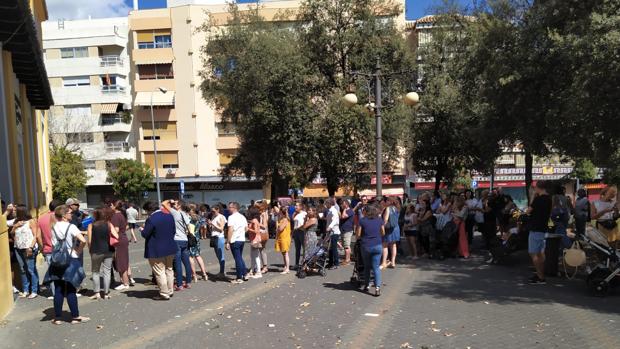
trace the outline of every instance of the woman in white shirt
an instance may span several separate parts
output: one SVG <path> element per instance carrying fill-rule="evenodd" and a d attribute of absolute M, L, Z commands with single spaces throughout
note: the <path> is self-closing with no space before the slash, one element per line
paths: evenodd
<path fill-rule="evenodd" d="M 85 276 L 84 271 L 78 258 L 82 248 L 86 240 L 76 226 L 70 223 L 72 216 L 70 208 L 64 204 L 56 208 L 54 212 L 55 221 L 52 226 L 52 246 L 60 244 L 61 248 L 70 252 L 70 261 L 68 266 L 63 268 L 56 265 L 52 262 L 46 276 L 46 283 L 54 281 L 55 292 L 54 295 L 54 311 L 55 315 L 52 323 L 56 325 L 62 324 L 61 318 L 64 299 L 65 297 L 69 306 L 72 318 L 71 324 L 77 324 L 89 321 L 90 318 L 79 315 L 76 287 L 79 287 Z"/>
<path fill-rule="evenodd" d="M 213 247 L 214 251 L 219 262 L 220 269 L 217 278 L 222 280 L 226 280 L 225 271 L 225 255 L 224 251 L 225 245 L 226 240 L 224 234 L 224 229 L 227 222 L 225 216 L 220 213 L 221 209 L 220 205 L 215 205 L 212 209 L 212 215 L 211 220 L 208 220 L 208 224 L 210 225 L 211 229 L 211 235 L 210 246 Z"/>
<path fill-rule="evenodd" d="M 17 205 L 15 209 L 16 215 L 11 232 L 14 236 L 14 244 L 16 255 L 19 265 L 19 270 L 22 282 L 23 290 L 19 294 L 20 298 L 34 299 L 38 296 L 39 286 L 39 277 L 36 265 L 36 259 L 38 252 L 39 245 L 37 241 L 41 242 L 38 233 L 38 226 L 36 220 L 32 219 L 25 205 Z"/>
<path fill-rule="evenodd" d="M 617 194 L 617 187 L 613 186 L 604 189 L 599 200 L 595 201 L 591 207 L 591 218 L 596 220 L 596 225 L 606 236 L 612 247 L 620 240 L 620 229 L 618 228 L 617 219 L 618 209 L 616 200 Z"/>

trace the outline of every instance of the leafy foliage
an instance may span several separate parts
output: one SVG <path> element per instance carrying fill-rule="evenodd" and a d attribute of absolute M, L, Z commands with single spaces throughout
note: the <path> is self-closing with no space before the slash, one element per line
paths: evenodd
<path fill-rule="evenodd" d="M 50 160 L 51 166 L 53 197 L 64 202 L 67 198 L 74 198 L 84 191 L 88 179 L 82 162 L 83 160 L 81 153 L 74 153 L 64 147 L 52 147 Z"/>
<path fill-rule="evenodd" d="M 126 201 L 135 200 L 139 200 L 143 192 L 153 188 L 153 176 L 152 171 L 148 165 L 136 160 L 126 159 L 117 159 L 115 162 L 115 168 L 108 171 L 108 181 L 112 183 L 112 187 L 116 196 Z"/>
<path fill-rule="evenodd" d="M 285 195 L 291 180 L 304 184 L 313 176 L 313 163 L 316 159 L 315 152 L 316 138 L 312 123 L 315 112 L 307 86 L 312 77 L 307 59 L 302 53 L 294 32 L 279 28 L 276 24 L 265 22 L 255 10 L 245 13 L 240 12 L 234 4 L 230 6 L 231 19 L 223 29 L 207 25 L 202 28 L 211 34 L 203 50 L 208 68 L 202 72 L 203 81 L 202 88 L 205 99 L 211 100 L 222 113 L 225 122 L 235 123 L 240 142 L 238 153 L 231 163 L 223 170 L 226 176 L 241 172 L 248 176 L 255 176 L 273 183 L 272 196 Z"/>

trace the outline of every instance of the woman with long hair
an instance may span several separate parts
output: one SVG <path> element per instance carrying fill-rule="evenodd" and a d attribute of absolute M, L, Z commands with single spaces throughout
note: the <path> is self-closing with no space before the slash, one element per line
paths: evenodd
<path fill-rule="evenodd" d="M 596 220 L 596 226 L 601 232 L 607 236 L 608 241 L 612 247 L 618 247 L 620 240 L 620 230 L 617 223 L 618 212 L 618 208 L 616 200 L 617 198 L 617 186 L 611 186 L 604 189 L 599 200 L 593 202 L 591 206 L 591 218 Z"/>
<path fill-rule="evenodd" d="M 267 273 L 268 271 L 267 250 L 266 250 L 269 239 L 268 231 L 269 221 L 269 204 L 265 201 L 260 201 L 254 205 L 259 209 L 260 213 L 259 221 L 261 238 L 261 242 L 260 255 L 262 268 L 261 273 Z"/>
<path fill-rule="evenodd" d="M 90 299 L 110 299 L 109 292 L 113 259 L 115 249 L 110 244 L 110 235 L 118 239 L 118 233 L 116 228 L 111 224 L 111 218 L 114 212 L 108 207 L 96 209 L 93 213 L 94 222 L 88 226 L 87 233 L 87 241 L 91 258 L 91 268 L 94 294 Z M 101 295 L 100 278 L 103 277 L 103 298 Z"/>
<path fill-rule="evenodd" d="M 128 289 L 130 285 L 134 285 L 129 265 L 129 241 L 126 234 L 127 224 L 128 226 L 124 205 L 122 201 L 115 201 L 110 206 L 113 211 L 110 220 L 118 235 L 118 243 L 115 249 L 114 265 L 121 279 L 121 284 L 114 289 L 120 291 Z"/>
<path fill-rule="evenodd" d="M 52 323 L 56 325 L 62 324 L 61 316 L 64 299 L 66 298 L 72 317 L 71 324 L 77 324 L 86 322 L 90 320 L 88 317 L 80 316 L 78 307 L 77 292 L 76 288 L 79 287 L 85 276 L 84 271 L 79 260 L 79 255 L 81 252 L 82 246 L 86 241 L 77 226 L 70 223 L 72 216 L 71 209 L 65 205 L 61 205 L 56 208 L 54 212 L 54 220 L 52 223 L 52 245 L 57 246 L 69 254 L 69 262 L 68 266 L 57 266 L 52 262 L 45 278 L 46 285 L 53 281 L 55 290 L 54 295 L 54 316 Z"/>
<path fill-rule="evenodd" d="M 247 230 L 249 237 L 251 249 L 251 264 L 250 271 L 248 274 L 249 277 L 254 278 L 262 278 L 262 274 L 260 253 L 261 245 L 262 247 L 260 233 L 261 233 L 260 222 L 259 222 L 261 214 L 257 207 L 253 206 L 248 211 L 248 230 Z"/>
<path fill-rule="evenodd" d="M 224 229 L 227 222 L 226 218 L 221 212 L 221 205 L 214 205 L 211 210 L 212 214 L 211 219 L 207 221 L 211 230 L 211 239 L 210 244 L 213 248 L 219 263 L 219 271 L 217 278 L 222 280 L 226 280 L 225 271 L 225 240 Z"/>
<path fill-rule="evenodd" d="M 35 299 L 38 295 L 39 289 L 39 277 L 36 265 L 36 260 L 39 250 L 39 246 L 42 245 L 36 220 L 31 217 L 26 206 L 21 204 L 15 206 L 15 218 L 11 232 L 14 241 L 15 253 L 19 266 L 19 270 L 22 282 L 23 289 L 19 296 L 21 298 Z"/>
<path fill-rule="evenodd" d="M 399 211 L 396 207 L 395 200 L 385 197 L 383 201 L 383 208 L 384 206 L 383 216 L 385 227 L 385 233 L 383 236 L 383 252 L 381 268 L 395 268 L 396 264 L 397 244 L 400 240 L 400 228 L 398 222 Z M 389 254 L 390 260 L 388 261 L 388 256 Z"/>
<path fill-rule="evenodd" d="M 279 211 L 277 229 L 277 235 L 275 245 L 275 250 L 282 253 L 283 260 L 284 264 L 284 268 L 281 274 L 289 274 L 289 256 L 288 252 L 290 248 L 291 242 L 291 225 L 290 221 L 288 217 L 288 209 L 285 207 L 281 207 Z"/>
<path fill-rule="evenodd" d="M 468 238 L 466 229 L 465 222 L 468 216 L 468 208 L 465 203 L 465 199 L 462 197 L 458 197 L 455 202 L 452 208 L 452 212 L 453 220 L 457 227 L 458 239 L 458 250 L 459 256 L 467 259 L 470 256 Z"/>
<path fill-rule="evenodd" d="M 409 247 L 410 253 L 409 259 L 418 259 L 417 239 L 418 231 L 418 219 L 416 209 L 416 205 L 411 204 L 407 207 L 404 219 L 404 233 Z"/>
<path fill-rule="evenodd" d="M 200 217 L 197 213 L 195 207 L 190 206 L 190 211 L 185 213 L 188 213 L 190 217 L 190 223 L 188 227 L 190 231 L 189 233 L 195 235 L 197 244 L 195 246 L 189 247 L 190 262 L 192 271 L 192 275 L 194 282 L 198 281 L 196 267 L 196 263 L 200 268 L 201 272 L 201 276 L 204 281 L 208 280 L 207 272 L 205 266 L 204 260 L 201 256 L 200 240 L 201 238 L 199 234 L 200 226 Z M 185 205 L 184 208 L 188 208 Z"/>

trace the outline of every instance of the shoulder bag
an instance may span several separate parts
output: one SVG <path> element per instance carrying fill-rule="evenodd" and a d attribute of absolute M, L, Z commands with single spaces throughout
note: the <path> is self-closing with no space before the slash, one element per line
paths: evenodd
<path fill-rule="evenodd" d="M 120 242 L 119 237 L 115 237 L 112 233 L 112 232 L 110 229 L 109 236 L 109 244 L 111 247 L 115 247 L 119 245 Z M 114 228 L 114 225 L 112 225 L 112 228 Z M 117 233 L 120 234 L 120 233 L 121 232 Z"/>
<path fill-rule="evenodd" d="M 187 236 L 188 240 L 188 247 L 193 248 L 191 247 L 196 247 L 198 243 L 196 236 L 190 232 L 189 227 L 188 228 L 186 221 L 185 223 L 185 219 L 181 213 L 181 223 L 183 224 L 185 232 Z"/>
<path fill-rule="evenodd" d="M 586 256 L 585 252 L 581 248 L 579 243 L 576 240 L 569 249 L 564 249 L 564 257 L 563 261 L 565 274 L 568 279 L 574 278 L 577 272 L 578 268 L 586 263 Z M 572 276 L 569 276 L 566 266 L 568 266 L 576 268 Z"/>

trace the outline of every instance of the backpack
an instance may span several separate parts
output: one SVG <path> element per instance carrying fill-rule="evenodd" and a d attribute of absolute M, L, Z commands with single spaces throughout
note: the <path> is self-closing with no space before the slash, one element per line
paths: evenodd
<path fill-rule="evenodd" d="M 71 224 L 69 224 L 65 233 L 64 239 L 59 239 L 54 228 L 52 228 L 53 233 L 57 240 L 57 242 L 54 246 L 50 258 L 50 266 L 56 268 L 63 269 L 69 266 L 71 256 L 70 255 L 71 251 L 65 248 L 65 243 Z"/>

